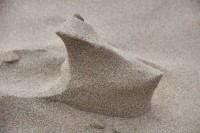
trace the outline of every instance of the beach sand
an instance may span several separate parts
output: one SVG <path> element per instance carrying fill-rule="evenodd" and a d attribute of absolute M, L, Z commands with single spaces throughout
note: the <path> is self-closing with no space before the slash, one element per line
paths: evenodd
<path fill-rule="evenodd" d="M 5 133 L 27 132 L 56 133 L 95 133 L 130 133 L 134 132 L 143 133 L 167 133 L 171 132 L 180 133 L 200 133 L 200 127 L 200 49 L 200 0 L 147 0 L 112 0 L 108 1 L 104 0 L 91 0 L 83 1 L 79 0 L 67 1 L 63 0 L 57 1 L 50 0 L 46 1 L 32 0 L 0 0 L 0 7 L 0 86 L 0 132 Z M 66 52 L 63 41 L 54 33 L 67 17 L 71 16 L 75 13 L 80 13 L 86 22 L 92 25 L 96 32 L 103 38 L 111 43 L 111 45 L 118 48 L 131 53 L 138 57 L 157 65 L 164 74 L 154 93 L 152 100 L 152 110 L 145 115 L 135 118 L 125 118 L 111 117 L 82 111 L 71 107 L 66 104 L 57 102 L 50 102 L 36 98 L 22 98 L 31 95 L 35 95 L 39 92 L 45 90 L 57 80 L 61 66 L 66 56 Z M 20 69 L 15 67 L 15 63 L 21 60 L 23 58 Z M 42 66 L 46 66 L 44 70 L 37 70 Z M 25 81 L 27 84 L 20 84 L 20 81 Z M 30 61 L 35 62 L 31 65 Z M 29 75 L 25 74 L 30 71 Z"/>

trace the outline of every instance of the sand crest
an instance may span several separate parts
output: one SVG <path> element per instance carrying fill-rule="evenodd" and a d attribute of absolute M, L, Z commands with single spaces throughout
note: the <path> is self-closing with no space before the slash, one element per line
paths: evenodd
<path fill-rule="evenodd" d="M 200 82 L 200 55 L 199 51 L 200 47 L 200 29 L 199 25 L 200 19 L 200 5 L 198 0 L 153 0 L 149 1 L 145 0 L 103 0 L 99 1 L 89 0 L 58 1 L 52 0 L 17 0 L 13 1 L 9 0 L 2 0 L 0 3 L 0 48 L 1 52 L 0 57 L 1 61 L 0 66 L 0 132 L 5 133 L 21 133 L 38 132 L 47 133 L 51 132 L 60 133 L 112 133 L 116 132 L 125 133 L 130 133 L 134 132 L 143 133 L 163 133 L 167 132 L 180 133 L 199 133 L 200 129 L 200 88 L 199 90 Z M 52 90 L 49 94 L 40 92 L 47 92 L 51 85 L 61 76 L 61 67 L 67 55 L 65 46 L 62 41 L 55 33 L 58 28 L 66 17 L 72 16 L 76 12 L 81 13 L 84 18 L 84 22 L 91 24 L 95 30 L 99 35 L 112 43 L 111 45 L 131 54 L 145 64 L 164 72 L 164 74 L 152 97 L 150 111 L 136 118 L 126 118 L 112 117 L 84 111 L 72 107 L 65 103 L 45 100 L 41 98 L 34 98 L 36 95 L 43 94 L 49 95 L 57 93 Z M 26 87 L 22 85 L 30 81 L 36 81 L 31 84 L 34 88 L 30 88 L 29 83 Z M 43 68 L 39 73 L 38 69 L 28 69 L 32 67 L 37 68 Z M 60 94 L 65 89 L 58 88 Z M 31 79 L 29 74 L 34 75 Z M 20 78 L 24 76 L 28 78 Z"/>
<path fill-rule="evenodd" d="M 67 51 L 69 64 L 68 69 L 70 76 L 70 81 L 66 83 L 66 90 L 62 94 L 56 95 L 53 99 L 61 101 L 79 109 L 92 112 L 113 116 L 124 117 L 137 117 L 145 112 L 150 111 L 151 102 L 151 98 L 155 89 L 157 86 L 162 76 L 162 72 L 151 67 L 141 62 L 134 58 L 134 56 L 129 55 L 129 57 L 123 52 L 111 46 L 98 36 L 98 35 L 91 26 L 75 15 L 73 17 L 65 20 L 64 24 L 61 27 L 57 32 L 58 36 L 62 39 L 65 44 Z M 67 69 L 65 64 L 61 69 Z M 65 83 L 64 79 L 62 83 Z M 65 77 L 60 77 L 65 79 Z"/>

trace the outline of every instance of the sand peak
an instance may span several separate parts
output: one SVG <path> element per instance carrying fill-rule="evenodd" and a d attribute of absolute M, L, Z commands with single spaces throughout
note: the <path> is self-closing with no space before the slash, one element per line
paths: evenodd
<path fill-rule="evenodd" d="M 53 97 L 53 99 L 66 103 L 72 106 L 86 111 L 98 113 L 106 115 L 124 117 L 133 117 L 138 116 L 150 110 L 151 98 L 153 94 L 154 90 L 157 86 L 162 76 L 162 72 L 151 67 L 141 62 L 133 57 L 131 59 L 127 57 L 124 53 L 108 44 L 108 43 L 99 37 L 92 27 L 88 24 L 82 21 L 78 21 L 73 17 L 67 20 L 66 20 L 62 27 L 56 32 L 58 36 L 62 39 L 66 47 L 68 55 L 68 59 L 70 78 L 66 85 L 66 90 L 60 94 Z M 66 65 L 61 68 L 65 70 Z"/>

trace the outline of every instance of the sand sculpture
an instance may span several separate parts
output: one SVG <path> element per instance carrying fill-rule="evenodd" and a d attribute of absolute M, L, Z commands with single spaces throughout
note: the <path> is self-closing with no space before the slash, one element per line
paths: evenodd
<path fill-rule="evenodd" d="M 62 72 L 61 79 L 62 83 L 66 88 L 60 93 L 50 98 L 56 100 L 57 100 L 68 104 L 79 109 L 87 111 L 111 116 L 124 117 L 133 117 L 138 116 L 149 110 L 151 105 L 151 100 L 154 90 L 157 86 L 162 76 L 162 72 L 151 67 L 145 64 L 131 56 L 113 47 L 100 38 L 94 30 L 89 24 L 85 23 L 83 18 L 79 15 L 75 14 L 72 18 L 67 19 L 61 27 L 56 33 L 63 41 L 66 47 L 68 55 L 68 60 L 65 61 L 62 67 Z"/>

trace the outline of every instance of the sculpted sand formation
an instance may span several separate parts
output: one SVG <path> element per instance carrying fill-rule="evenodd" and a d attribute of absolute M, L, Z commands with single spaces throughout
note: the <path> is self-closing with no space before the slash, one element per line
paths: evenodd
<path fill-rule="evenodd" d="M 79 15 L 75 15 L 71 18 L 67 19 L 60 29 L 56 32 L 58 36 L 62 39 L 66 47 L 68 55 L 68 61 L 67 59 L 62 67 L 63 73 L 69 72 L 67 79 L 64 75 L 62 79 L 66 84 L 66 89 L 60 94 L 56 95 L 53 99 L 61 101 L 66 103 L 72 106 L 83 110 L 102 114 L 106 115 L 122 117 L 134 117 L 144 113 L 149 110 L 150 110 L 151 100 L 154 90 L 157 86 L 162 76 L 161 72 L 143 63 L 129 55 L 127 55 L 123 52 L 111 46 L 97 35 L 97 34 L 94 30 L 89 24 L 85 23 L 83 18 Z"/>
<path fill-rule="evenodd" d="M 135 133 L 200 133 L 200 44 L 200 0 L 124 0 L 63 0 L 59 1 L 51 0 L 0 0 L 0 37 L 0 133 L 28 133 L 32 132 L 37 133 L 97 133 Z M 86 45 L 88 50 L 84 53 L 85 48 L 76 47 L 73 52 L 72 46 L 67 48 L 61 38 L 55 33 L 56 31 L 70 34 L 71 35 L 82 32 L 82 43 L 76 44 Z M 146 83 L 156 76 L 155 71 L 159 76 L 160 71 L 164 73 L 157 87 L 152 82 Z M 91 25 L 96 33 L 83 32 L 86 28 L 79 28 L 87 23 Z M 100 40 L 99 36 L 114 43 L 110 45 L 108 43 L 94 40 L 95 36 Z M 83 17 L 76 15 L 64 22 L 65 18 L 73 16 L 72 12 L 79 12 Z M 74 59 L 81 61 L 80 69 L 73 67 L 79 63 L 73 61 Z M 146 91 L 152 92 L 151 95 L 143 93 Z M 64 26 L 58 29 L 63 23 L 70 26 Z M 72 31 L 73 23 L 77 30 Z M 144 106 L 144 108 L 137 107 L 137 105 Z M 100 55 L 106 58 L 101 58 L 96 55 Z M 85 42 L 90 42 L 88 47 Z M 80 53 L 82 58 L 77 58 Z M 72 79 L 78 72 L 79 75 Z M 76 43 L 79 37 L 75 37 Z M 108 59 L 105 55 L 111 55 Z M 103 52 L 98 53 L 100 48 Z M 75 70 L 81 70 L 83 68 L 81 72 Z M 149 74 L 146 73 L 147 69 Z"/>
<path fill-rule="evenodd" d="M 162 76 L 162 72 L 150 66 L 144 61 L 136 59 L 135 57 L 113 47 L 103 40 L 98 35 L 90 25 L 84 22 L 84 19 L 79 15 L 75 14 L 73 17 L 66 19 L 64 23 L 56 33 L 64 42 L 67 52 L 65 58 L 54 51 L 48 50 L 18 50 L 12 51 L 2 54 L 1 65 L 2 70 L 0 78 L 3 83 L 0 87 L 7 91 L 2 94 L 6 94 L 21 97 L 32 97 L 46 98 L 55 101 L 59 101 L 81 110 L 117 117 L 136 117 L 150 110 L 151 106 L 151 99 L 155 89 L 157 86 Z M 28 92 L 23 90 L 27 88 L 31 88 Z M 12 91 L 19 89 L 19 92 Z"/>

